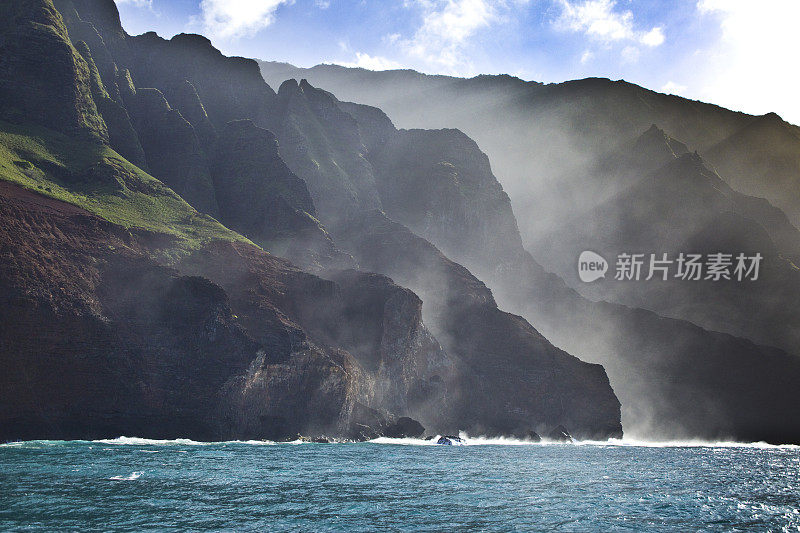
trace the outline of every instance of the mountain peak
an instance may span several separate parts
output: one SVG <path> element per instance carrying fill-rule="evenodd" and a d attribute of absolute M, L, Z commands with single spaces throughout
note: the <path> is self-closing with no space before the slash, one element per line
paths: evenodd
<path fill-rule="evenodd" d="M 657 125 L 653 123 L 648 130 L 638 137 L 631 147 L 629 152 L 634 160 L 651 165 L 655 164 L 659 165 L 667 162 L 689 152 L 688 146 L 673 138 Z"/>
<path fill-rule="evenodd" d="M 286 97 L 295 94 L 299 92 L 299 86 L 297 80 L 293 79 L 288 79 L 280 84 L 278 91 L 278 95 L 282 97 Z"/>

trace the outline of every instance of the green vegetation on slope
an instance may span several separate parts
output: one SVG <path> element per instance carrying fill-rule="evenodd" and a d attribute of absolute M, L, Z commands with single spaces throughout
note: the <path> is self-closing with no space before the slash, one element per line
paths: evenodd
<path fill-rule="evenodd" d="M 97 142 L 80 140 L 40 127 L 28 125 L 14 125 L 0 120 L 0 179 L 10 181 L 45 195 L 76 205 L 113 223 L 129 228 L 137 228 L 175 236 L 177 249 L 193 249 L 211 240 L 250 241 L 228 229 L 211 217 L 198 212 L 162 183 L 126 160 L 106 145 Z"/>

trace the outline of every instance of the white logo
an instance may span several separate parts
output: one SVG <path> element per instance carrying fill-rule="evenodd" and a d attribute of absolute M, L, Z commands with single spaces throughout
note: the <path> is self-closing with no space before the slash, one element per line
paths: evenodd
<path fill-rule="evenodd" d="M 608 263 L 603 257 L 596 253 L 591 251 L 583 251 L 580 255 L 578 261 L 578 270 L 579 278 L 584 282 L 592 282 L 600 278 L 605 278 L 605 274 L 608 269 Z"/>

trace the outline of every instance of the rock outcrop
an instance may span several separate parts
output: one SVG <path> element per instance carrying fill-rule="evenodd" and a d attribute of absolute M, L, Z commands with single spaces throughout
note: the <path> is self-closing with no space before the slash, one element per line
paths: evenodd
<path fill-rule="evenodd" d="M 176 270 L 158 264 L 151 259 L 152 234 L 125 230 L 71 205 L 48 199 L 11 184 L 0 185 L 0 282 L 2 286 L 0 308 L 0 363 L 4 369 L 0 396 L 0 440 L 34 438 L 102 438 L 126 433 L 155 438 L 186 437 L 201 440 L 224 440 L 237 438 L 282 439 L 298 434 L 356 438 L 375 437 L 388 427 L 405 427 L 409 425 L 360 402 L 376 398 L 367 392 L 373 371 L 363 369 L 357 359 L 344 350 L 314 343 L 292 316 L 304 317 L 302 307 L 325 295 L 334 299 L 338 291 L 335 283 L 311 276 L 249 245 L 217 244 L 199 251 Z M 209 280 L 191 273 L 200 257 L 217 257 L 221 271 L 213 272 L 232 292 Z M 420 329 L 419 317 L 393 318 L 389 307 L 387 321 Z M 248 294 L 254 280 L 260 292 Z M 392 375 L 391 380 L 403 381 L 403 375 Z"/>
<path fill-rule="evenodd" d="M 331 239 L 316 217 L 316 210 L 305 183 L 290 170 L 279 155 L 277 139 L 270 131 L 257 127 L 249 120 L 232 121 L 222 129 L 211 164 L 211 173 L 219 207 L 219 217 L 223 223 L 277 254 L 303 264 L 335 261 L 334 257 L 341 255 L 335 248 Z"/>
<path fill-rule="evenodd" d="M 254 61 L 224 57 L 201 36 L 179 35 L 167 41 L 151 33 L 132 38 L 123 31 L 112 0 L 58 0 L 73 35 L 57 30 L 58 46 L 72 50 L 79 76 L 57 78 L 66 94 L 74 90 L 105 103 L 114 139 L 96 129 L 91 146 L 79 141 L 74 126 L 55 127 L 69 136 L 56 137 L 43 129 L 32 142 L 30 124 L 1 130 L 10 163 L 1 167 L 4 178 L 84 207 L 89 213 L 18 189 L 9 189 L 2 243 L 7 318 L 2 356 L 12 372 L 3 387 L 2 438 L 111 436 L 118 432 L 156 437 L 229 438 L 290 438 L 297 434 L 331 438 L 371 438 L 388 432 L 419 432 L 405 417 L 417 420 L 430 431 L 525 435 L 563 422 L 581 435 L 601 438 L 620 435 L 619 404 L 601 367 L 582 362 L 549 344 L 527 321 L 498 310 L 490 291 L 465 268 L 447 259 L 428 242 L 383 217 L 373 166 L 367 158 L 395 134 L 378 111 L 341 105 L 333 96 L 304 82 L 285 84 L 277 97 L 259 75 Z M 362 269 L 391 274 L 403 287 L 383 275 L 336 268 L 313 257 L 317 277 L 261 250 L 217 222 L 209 212 L 277 252 L 293 256 L 292 247 L 312 250 L 307 231 L 329 252 L 334 247 L 315 215 L 358 254 Z M 102 142 L 138 157 L 121 110 L 127 113 L 153 179 Z M 464 136 L 455 140 L 456 155 L 472 148 Z M 39 127 L 54 128 L 52 117 L 32 118 Z M 49 388 L 57 392 L 41 401 L 36 392 Z M 346 107 L 373 126 L 362 127 Z M 260 125 L 275 130 L 281 145 Z M 431 331 L 422 319 L 432 317 Z"/>
<path fill-rule="evenodd" d="M 372 166 L 364 156 L 366 150 L 360 135 L 357 123 L 350 115 L 339 108 L 337 101 L 331 94 L 313 87 L 303 79 L 299 84 L 294 80 L 288 80 L 280 86 L 276 108 L 270 121 L 279 140 L 281 155 L 293 171 L 306 182 L 323 223 L 334 230 L 338 223 L 354 213 L 380 207 Z"/>
<path fill-rule="evenodd" d="M 4 0 L 0 5 L 4 14 L 0 28 L 0 118 L 13 122 L 30 121 L 66 133 L 77 133 L 100 140 L 107 140 L 108 136 L 106 125 L 97 109 L 91 93 L 91 74 L 88 65 L 71 43 L 61 17 L 50 0 Z"/>
<path fill-rule="evenodd" d="M 552 345 L 521 317 L 500 311 L 487 287 L 463 267 L 449 260 L 431 244 L 378 212 L 371 212 L 356 220 L 341 236 L 341 242 L 359 261 L 362 267 L 389 275 L 396 281 L 420 294 L 425 302 L 424 319 L 447 352 L 456 362 L 460 372 L 451 416 L 453 428 L 465 430 L 472 434 L 525 436 L 531 431 L 539 431 L 557 424 L 568 424 L 579 435 L 586 438 L 605 438 L 622 435 L 619 423 L 619 405 L 602 367 L 585 363 Z"/>
<path fill-rule="evenodd" d="M 191 123 L 185 120 L 179 111 L 173 110 L 160 90 L 152 88 L 140 88 L 126 101 L 146 155 L 147 165 L 150 171 L 197 209 L 216 217 L 218 210 L 214 186 L 209 172 L 207 155 L 203 151 Z"/>

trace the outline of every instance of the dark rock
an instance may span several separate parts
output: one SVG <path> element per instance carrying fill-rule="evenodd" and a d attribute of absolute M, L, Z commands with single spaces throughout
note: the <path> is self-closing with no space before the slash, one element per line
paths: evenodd
<path fill-rule="evenodd" d="M 280 142 L 280 153 L 292 171 L 306 182 L 322 222 L 329 228 L 334 228 L 339 221 L 360 210 L 380 208 L 380 204 L 371 165 L 364 157 L 366 150 L 355 120 L 338 106 L 338 101 L 329 93 L 313 87 L 303 80 L 298 84 L 295 80 L 288 80 L 280 86 L 276 107 L 270 119 L 270 128 L 274 130 Z"/>
<path fill-rule="evenodd" d="M 129 433 L 154 438 L 189 437 L 197 440 L 282 439 L 298 433 L 351 438 L 351 427 L 382 428 L 386 418 L 357 401 L 361 370 L 351 356 L 342 350 L 321 348 L 309 343 L 303 330 L 289 318 L 292 300 L 280 297 L 281 289 L 294 282 L 296 294 L 312 293 L 326 283 L 250 246 L 231 250 L 235 257 L 248 250 L 267 283 L 253 310 L 243 307 L 239 295 L 232 301 L 224 288 L 204 277 L 185 275 L 154 263 L 147 241 L 74 207 L 10 185 L 0 188 L 0 340 L 0 364 L 4 369 L 0 385 L 0 440 L 47 438 L 53 439 L 102 438 Z M 47 390 L 46 398 L 36 391 Z"/>
<path fill-rule="evenodd" d="M 214 153 L 217 136 L 216 130 L 210 120 L 194 86 L 190 81 L 185 80 L 173 92 L 170 103 L 183 114 L 182 115 L 193 127 L 204 151 L 208 154 Z"/>
<path fill-rule="evenodd" d="M 420 438 L 425 431 L 425 428 L 418 422 L 408 417 L 400 417 L 394 422 L 387 426 L 383 431 L 383 436 L 391 438 Z"/>
<path fill-rule="evenodd" d="M 0 24 L 0 118 L 14 122 L 25 120 L 65 133 L 76 133 L 106 141 L 109 133 L 91 95 L 91 74 L 86 62 L 71 44 L 61 17 L 50 0 L 3 0 L 0 4 L 3 14 Z"/>
<path fill-rule="evenodd" d="M 437 444 L 440 445 L 452 445 L 463 444 L 464 440 L 457 436 L 448 435 L 446 436 L 442 436 L 438 439 Z"/>
<path fill-rule="evenodd" d="M 445 376 L 451 411 L 436 413 L 437 419 L 424 425 L 435 428 L 451 427 L 465 430 L 472 434 L 507 435 L 532 426 L 557 423 L 568 416 L 570 425 L 583 435 L 607 437 L 621 435 L 620 405 L 601 366 L 585 363 L 555 347 L 521 317 L 500 311 L 487 287 L 463 267 L 449 260 L 431 244 L 381 213 L 373 212 L 353 221 L 346 231 L 340 234 L 340 243 L 358 259 L 362 267 L 383 273 L 419 294 L 427 306 L 424 311 L 425 322 L 453 362 L 455 369 Z"/>
<path fill-rule="evenodd" d="M 198 210 L 217 217 L 218 209 L 214 187 L 209 170 L 207 155 L 203 151 L 191 124 L 183 118 L 180 112 L 172 108 L 159 89 L 137 88 L 132 103 L 127 104 L 146 155 L 148 168 L 153 175 L 162 181 Z"/>
<path fill-rule="evenodd" d="M 559 442 L 565 442 L 572 443 L 573 439 L 569 432 L 561 424 L 552 430 L 548 434 L 548 439 L 552 441 Z"/>
<path fill-rule="evenodd" d="M 527 440 L 531 442 L 537 443 L 541 441 L 541 438 L 539 434 L 534 431 L 530 431 L 526 437 L 526 441 Z"/>
<path fill-rule="evenodd" d="M 249 119 L 227 123 L 222 131 L 211 164 L 211 171 L 220 210 L 219 217 L 223 223 L 246 236 L 277 255 L 288 257 L 303 264 L 326 263 L 340 260 L 341 253 L 336 250 L 329 235 L 316 218 L 316 210 L 305 183 L 290 170 L 278 154 L 277 140 L 270 131 L 257 127 Z"/>
<path fill-rule="evenodd" d="M 119 103 L 121 96 L 116 101 L 110 97 L 100 76 L 91 53 L 85 42 L 79 41 L 74 45 L 86 62 L 90 72 L 92 92 L 93 98 L 102 117 L 108 129 L 109 141 L 110 146 L 129 161 L 136 165 L 146 169 L 147 167 L 145 155 L 126 109 Z M 112 79 L 113 86 L 116 90 L 116 84 Z"/>
<path fill-rule="evenodd" d="M 435 244 L 447 256 L 457 262 L 470 265 L 477 256 L 492 261 L 518 252 L 523 248 L 509 198 L 491 171 L 488 157 L 480 150 L 474 141 L 458 130 L 400 130 L 379 147 L 374 149 L 369 157 L 375 169 L 375 177 L 382 204 L 388 216 Z"/>

